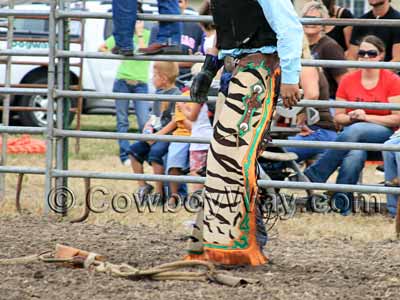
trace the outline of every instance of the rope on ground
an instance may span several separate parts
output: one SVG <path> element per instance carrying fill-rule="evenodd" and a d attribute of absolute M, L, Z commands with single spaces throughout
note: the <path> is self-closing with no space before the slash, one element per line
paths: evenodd
<path fill-rule="evenodd" d="M 96 253 L 83 251 L 78 249 L 62 245 L 56 245 L 56 252 L 48 251 L 39 254 L 16 258 L 6 259 L 0 259 L 0 265 L 10 265 L 27 264 L 39 262 L 50 263 L 62 263 L 66 266 L 78 268 L 83 268 L 117 277 L 121 277 L 133 280 L 149 279 L 154 280 L 175 280 L 198 281 L 208 281 L 228 286 L 235 287 L 250 284 L 258 284 L 258 280 L 232 276 L 217 270 L 214 264 L 209 262 L 196 260 L 190 261 L 178 261 L 164 264 L 145 270 L 144 271 L 124 263 L 120 264 L 115 264 L 105 261 L 105 257 Z M 195 268 L 200 267 L 206 269 L 199 271 L 178 271 L 187 268 Z M 66 253 L 71 256 L 66 257 Z"/>

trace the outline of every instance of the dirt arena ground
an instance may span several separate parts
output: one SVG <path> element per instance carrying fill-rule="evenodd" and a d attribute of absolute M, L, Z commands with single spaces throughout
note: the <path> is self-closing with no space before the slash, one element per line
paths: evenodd
<path fill-rule="evenodd" d="M 260 284 L 234 288 L 222 286 L 213 283 L 172 281 L 160 282 L 146 280 L 134 281 L 110 277 L 105 274 L 96 274 L 80 269 L 70 269 L 59 266 L 40 263 L 12 266 L 0 266 L 0 299 L 184 299 L 384 299 L 399 299 L 400 291 L 400 242 L 390 238 L 391 232 L 378 238 L 380 228 L 371 236 L 364 235 L 332 234 L 330 226 L 335 223 L 340 226 L 347 222 L 359 222 L 359 229 L 366 224 L 357 217 L 349 217 L 343 222 L 343 217 L 327 216 L 327 231 L 317 239 L 318 231 L 312 224 L 314 219 L 308 215 L 299 217 L 276 226 L 268 246 L 267 253 L 271 260 L 269 264 L 258 268 L 242 267 L 228 271 L 233 274 L 260 280 Z M 0 217 L 0 258 L 11 258 L 33 254 L 49 249 L 53 249 L 56 243 L 66 244 L 106 255 L 111 262 L 118 263 L 125 262 L 139 268 L 147 268 L 157 264 L 178 260 L 183 256 L 185 244 L 183 232 L 169 229 L 161 225 L 122 225 L 111 221 L 102 225 L 84 224 L 72 224 L 51 219 L 34 216 Z M 367 231 L 383 223 L 389 232 L 393 230 L 393 221 L 383 217 L 368 217 L 371 224 L 365 226 Z M 322 217 L 317 217 L 317 222 L 324 226 Z M 297 224 L 299 228 L 292 230 L 287 229 Z M 311 232 L 304 232 L 309 226 L 313 228 Z"/>
<path fill-rule="evenodd" d="M 266 252 L 271 262 L 265 266 L 254 268 L 242 267 L 228 271 L 235 275 L 258 279 L 260 284 L 234 288 L 203 282 L 182 282 L 176 281 L 158 282 L 146 280 L 134 281 L 110 277 L 105 274 L 96 274 L 80 269 L 68 269 L 60 266 L 40 263 L 12 266 L 0 265 L 0 299 L 101 299 L 219 299 L 239 300 L 256 299 L 300 299 L 304 300 L 313 299 L 400 299 L 400 241 L 395 237 L 393 220 L 383 215 L 358 214 L 354 216 L 343 217 L 337 214 L 298 214 L 289 220 L 278 222 L 271 232 Z M 70 220 L 81 215 L 84 202 L 84 185 L 82 179 L 69 179 L 68 186 L 76 197 L 76 206 L 69 211 L 68 217 L 61 219 L 53 214 L 43 218 L 44 190 L 44 176 L 26 175 L 23 180 L 21 199 L 22 214 L 18 214 L 15 207 L 16 175 L 7 175 L 5 200 L 0 203 L 0 259 L 17 257 L 34 254 L 53 249 L 59 243 L 103 254 L 113 263 L 129 263 L 135 267 L 145 269 L 152 266 L 181 259 L 185 252 L 185 238 L 188 234 L 187 221 L 193 219 L 193 215 L 185 212 L 174 214 L 149 213 L 141 214 L 130 211 L 121 215 L 109 210 L 100 214 L 91 214 L 84 223 L 70 224 Z M 131 172 L 129 168 L 121 165 L 118 158 L 118 147 L 115 141 L 81 139 L 81 150 L 79 154 L 74 153 L 75 139 L 70 139 L 69 168 L 75 170 L 93 170 L 107 172 Z M 120 192 L 131 194 L 137 189 L 136 182 L 92 179 L 92 186 L 101 186 L 109 191 L 109 197 Z M 7 164 L 11 166 L 45 167 L 45 155 L 9 155 Z M 111 117 L 84 117 L 85 130 L 115 131 L 115 120 Z M 363 176 L 364 182 L 375 184 L 383 180 L 382 174 L 375 171 L 375 166 L 366 166 Z M 385 197 L 380 194 L 379 200 L 385 202 Z"/>

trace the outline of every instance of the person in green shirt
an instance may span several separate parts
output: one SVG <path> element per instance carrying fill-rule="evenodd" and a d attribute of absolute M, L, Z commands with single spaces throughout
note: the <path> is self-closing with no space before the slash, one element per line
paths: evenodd
<path fill-rule="evenodd" d="M 148 76 L 150 61 L 145 61 L 123 60 L 119 66 L 113 86 L 113 92 L 120 93 L 148 93 Z M 118 132 L 126 133 L 129 128 L 129 122 L 128 117 L 130 100 L 115 100 L 116 107 L 117 131 Z M 149 113 L 153 102 L 147 101 L 131 100 L 134 101 L 135 111 L 140 132 L 142 131 L 145 124 L 149 117 Z M 135 28 L 134 43 L 140 47 L 146 47 L 148 44 L 150 36 L 150 31 L 144 28 L 144 21 L 138 21 Z M 124 164 L 130 165 L 130 161 L 128 157 L 129 144 L 129 140 L 119 140 L 120 156 L 121 162 Z M 111 51 L 115 45 L 115 41 L 114 36 L 111 36 L 100 46 L 99 51 L 106 52 Z"/>

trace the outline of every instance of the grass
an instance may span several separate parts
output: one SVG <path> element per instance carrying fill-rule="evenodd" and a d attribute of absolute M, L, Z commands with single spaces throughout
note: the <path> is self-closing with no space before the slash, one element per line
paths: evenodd
<path fill-rule="evenodd" d="M 287 238 L 312 240 L 324 237 L 338 237 L 362 241 L 383 240 L 394 237 L 394 226 L 393 221 L 383 216 L 364 216 L 360 215 L 348 217 L 343 217 L 336 214 L 297 214 L 294 218 L 286 221 L 280 221 L 274 229 L 272 234 L 278 234 Z M 122 165 L 119 160 L 118 151 L 118 145 L 116 140 L 80 139 L 80 152 L 75 154 L 76 139 L 69 139 L 69 168 L 73 170 L 79 170 L 107 172 L 131 172 L 130 168 Z M 195 218 L 193 214 L 183 211 L 176 213 L 162 213 L 160 209 L 153 213 L 137 213 L 136 209 L 132 208 L 125 213 L 118 213 L 109 209 L 105 212 L 100 214 L 91 214 L 87 222 L 95 224 L 103 224 L 107 222 L 118 222 L 124 224 L 141 224 L 161 226 L 183 233 L 187 232 L 185 221 Z M 24 214 L 42 215 L 44 200 L 44 176 L 34 175 L 24 175 L 21 202 Z M 90 186 L 100 186 L 105 188 L 108 194 L 101 198 L 99 193 L 95 199 L 99 205 L 104 199 L 110 207 L 112 196 L 118 193 L 125 193 L 131 197 L 137 186 L 136 182 L 132 181 L 93 179 Z M 82 130 L 115 132 L 115 116 L 90 116 L 84 115 L 82 119 Z M 6 174 L 6 197 L 0 204 L 0 215 L 17 216 L 15 205 L 15 195 L 17 175 Z M 82 214 L 84 203 L 84 179 L 69 178 L 68 185 L 76 197 L 76 204 L 65 219 L 70 220 Z M 45 155 L 23 155 L 9 155 L 7 164 L 13 166 L 45 167 Z M 377 174 L 374 166 L 366 166 L 364 173 L 364 183 L 377 183 L 383 179 L 381 174 Z M 136 121 L 133 115 L 130 120 L 132 125 L 136 125 Z M 146 165 L 146 172 L 151 173 L 150 168 Z M 45 139 L 41 135 L 33 138 Z M 329 181 L 334 181 L 334 175 Z M 133 127 L 132 132 L 137 131 Z M 74 123 L 71 128 L 75 127 Z"/>

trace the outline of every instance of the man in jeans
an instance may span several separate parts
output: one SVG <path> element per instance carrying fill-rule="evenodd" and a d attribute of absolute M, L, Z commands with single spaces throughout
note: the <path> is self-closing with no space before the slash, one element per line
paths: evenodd
<path fill-rule="evenodd" d="M 149 61 L 144 61 L 124 60 L 119 66 L 113 88 L 113 92 L 118 93 L 148 93 L 148 84 Z M 129 100 L 116 100 L 117 132 L 128 133 L 129 125 Z M 146 101 L 134 101 L 135 109 L 138 124 L 138 128 L 141 133 L 148 118 L 152 106 L 152 102 Z M 136 23 L 135 37 L 130 39 L 142 47 L 145 47 L 148 43 L 150 35 L 150 31 L 144 28 L 143 20 Z M 130 145 L 128 140 L 118 140 L 120 151 L 120 159 L 122 163 L 130 166 L 130 161 L 128 155 L 129 147 Z M 106 42 L 100 47 L 100 51 L 108 51 L 115 46 L 115 41 L 113 35 L 106 40 Z"/>
<path fill-rule="evenodd" d="M 116 44 L 112 51 L 113 54 L 118 54 L 126 56 L 133 56 L 134 46 L 131 38 L 134 32 L 137 16 L 137 0 L 113 0 L 112 3 L 113 25 L 113 35 L 115 38 Z M 145 54 L 173 54 L 180 53 L 181 26 L 182 26 L 180 22 L 160 22 L 160 29 L 155 43 L 146 48 L 140 48 L 139 51 Z M 160 14 L 180 14 L 178 0 L 158 0 L 158 8 Z"/>

